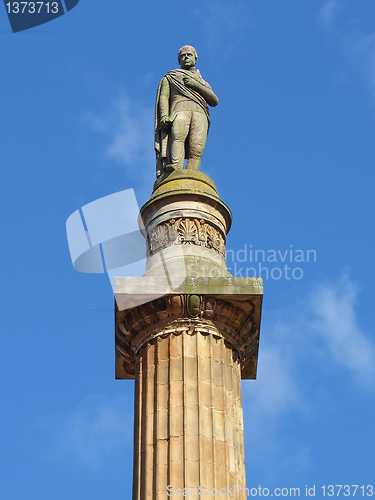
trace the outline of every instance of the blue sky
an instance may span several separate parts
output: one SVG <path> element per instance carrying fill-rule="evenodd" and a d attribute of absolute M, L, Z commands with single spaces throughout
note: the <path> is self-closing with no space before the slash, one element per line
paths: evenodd
<path fill-rule="evenodd" d="M 133 187 L 140 206 L 149 198 L 154 180 L 153 112 L 156 89 L 163 74 L 177 65 L 177 50 L 184 44 L 193 44 L 199 53 L 198 67 L 219 98 L 219 104 L 211 113 L 212 124 L 200 169 L 215 181 L 220 195 L 233 211 L 234 222 L 227 240 L 228 266 L 240 273 L 258 263 L 250 262 L 250 250 L 276 251 L 277 261 L 260 262 L 270 274 L 264 283 L 264 301 L 257 381 L 243 381 L 246 462 L 248 487 L 301 487 L 316 485 L 316 496 L 320 498 L 323 484 L 374 484 L 375 352 L 373 305 L 374 262 L 375 66 L 375 3 L 371 0 L 296 0 L 238 1 L 206 0 L 168 3 L 82 0 L 69 14 L 29 31 L 12 35 L 5 9 L 0 16 L 0 42 L 2 50 L 1 105 L 1 155 L 2 313 L 0 319 L 2 339 L 0 435 L 1 439 L 0 500 L 131 498 L 133 382 L 114 380 L 113 296 L 107 275 L 81 274 L 72 268 L 64 222 L 75 210 L 103 196 Z M 287 264 L 299 279 L 272 279 L 271 271 Z M 290 249 L 303 251 L 305 263 L 280 259 Z M 306 262 L 306 250 L 315 250 L 316 258 Z"/>

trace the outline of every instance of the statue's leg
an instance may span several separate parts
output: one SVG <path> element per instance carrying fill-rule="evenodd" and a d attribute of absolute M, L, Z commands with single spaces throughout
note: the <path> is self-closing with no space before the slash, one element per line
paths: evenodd
<path fill-rule="evenodd" d="M 207 137 L 208 131 L 208 121 L 206 115 L 202 112 L 198 112 L 194 111 L 192 114 L 191 124 L 190 124 L 189 147 L 189 156 L 186 168 L 190 170 L 199 171 L 201 162 L 201 159 L 205 145 Z"/>
<path fill-rule="evenodd" d="M 171 133 L 172 142 L 171 147 L 171 156 L 172 158 L 171 165 L 166 167 L 167 170 L 179 170 L 183 169 L 184 160 L 185 156 L 185 143 L 187 136 L 189 132 L 189 117 L 187 113 L 181 111 L 176 113 L 176 116 L 172 124 Z"/>

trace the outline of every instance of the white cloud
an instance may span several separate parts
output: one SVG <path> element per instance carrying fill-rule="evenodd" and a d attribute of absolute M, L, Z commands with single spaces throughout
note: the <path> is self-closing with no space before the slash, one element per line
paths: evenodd
<path fill-rule="evenodd" d="M 47 428 L 53 436 L 52 443 L 53 449 L 49 449 L 47 453 L 50 458 L 73 460 L 91 468 L 102 465 L 107 458 L 113 459 L 116 452 L 120 452 L 124 449 L 131 451 L 133 435 L 132 429 L 133 419 L 133 409 L 129 407 L 124 396 L 116 396 L 111 398 L 100 395 L 93 395 L 85 398 L 74 411 L 67 415 L 61 415 L 50 418 L 45 421 L 43 426 Z"/>
<path fill-rule="evenodd" d="M 310 328 L 322 344 L 333 361 L 345 368 L 356 377 L 357 382 L 370 388 L 374 387 L 375 377 L 375 344 L 361 329 L 356 316 L 355 308 L 357 293 L 357 287 L 347 276 L 343 276 L 339 284 L 335 287 L 319 286 L 316 292 L 310 299 L 311 312 L 315 318 Z"/>
<path fill-rule="evenodd" d="M 366 34 L 360 30 L 361 22 L 360 18 L 341 17 L 345 23 L 338 23 L 338 12 L 345 6 L 344 2 L 339 2 L 339 0 L 329 0 L 320 11 L 318 15 L 318 20 L 324 27 L 327 33 L 331 36 L 333 40 L 337 41 L 348 60 L 355 70 L 361 74 L 363 79 L 372 92 L 375 98 L 375 33 L 371 32 Z"/>
<path fill-rule="evenodd" d="M 207 38 L 207 45 L 210 50 L 214 51 L 213 57 L 217 58 L 218 45 L 220 45 L 220 50 L 221 54 L 230 52 L 235 49 L 238 38 L 241 34 L 248 32 L 251 25 L 248 12 L 249 6 L 249 2 L 240 1 L 236 0 L 229 3 L 222 0 L 202 0 L 199 6 L 194 11 L 195 16 L 202 25 Z"/>
<path fill-rule="evenodd" d="M 366 36 L 361 36 L 359 35 L 349 40 L 344 40 L 344 48 L 350 60 L 360 68 L 365 81 L 375 95 L 375 34 L 371 34 Z"/>
<path fill-rule="evenodd" d="M 262 335 L 260 347 L 257 381 L 244 383 L 244 405 L 248 405 L 253 418 L 262 422 L 266 419 L 273 418 L 299 404 L 301 400 L 301 396 L 299 393 L 298 384 L 294 376 L 295 364 L 293 360 L 297 347 L 297 343 L 293 344 L 293 328 L 289 329 L 281 322 L 277 322 L 266 334 Z"/>
<path fill-rule="evenodd" d="M 87 115 L 86 120 L 94 131 L 106 135 L 107 139 L 106 155 L 107 157 L 125 165 L 128 172 L 132 172 L 142 176 L 142 171 L 145 167 L 149 167 L 155 163 L 154 152 L 154 138 L 153 134 L 154 112 L 153 107 L 145 105 L 143 102 L 135 99 L 131 99 L 124 94 L 119 98 L 110 104 L 110 109 L 100 115 L 91 114 Z"/>
<path fill-rule="evenodd" d="M 375 389 L 375 343 L 361 329 L 358 323 L 355 308 L 357 297 L 357 285 L 345 274 L 336 285 L 319 285 L 308 295 L 298 303 L 275 313 L 274 321 L 267 320 L 270 325 L 267 329 L 263 327 L 261 337 L 257 381 L 244 384 L 244 404 L 249 404 L 253 417 L 261 420 L 278 417 L 280 414 L 297 409 L 300 411 L 311 406 L 306 397 L 306 388 L 301 388 L 301 373 L 305 370 L 324 370 L 324 366 L 336 366 L 336 370 L 344 369 L 343 380 L 349 382 L 352 374 L 355 382 L 365 389 Z"/>
<path fill-rule="evenodd" d="M 126 164 L 130 165 L 140 159 L 145 161 L 149 156 L 149 150 L 153 151 L 152 144 L 152 124 L 153 122 L 152 109 L 146 107 L 138 101 L 132 101 L 125 96 L 115 102 L 116 116 L 115 115 L 116 127 L 114 132 L 112 141 L 107 151 L 108 156 Z"/>
<path fill-rule="evenodd" d="M 270 328 L 262 331 L 260 346 L 257 380 L 242 382 L 242 392 L 245 432 L 245 445 L 247 469 L 252 471 L 249 477 L 249 485 L 254 486 L 251 481 L 260 474 L 268 484 L 279 481 L 283 475 L 292 471 L 302 478 L 311 465 L 310 450 L 308 444 L 301 438 L 297 444 L 289 441 L 286 447 L 283 429 L 292 417 L 303 415 L 308 404 L 306 396 L 300 383 L 300 358 L 304 350 L 300 337 L 298 328 L 279 318 Z"/>
<path fill-rule="evenodd" d="M 338 12 L 338 9 L 343 6 L 339 4 L 338 0 L 329 0 L 322 8 L 319 13 L 318 18 L 321 23 L 328 29 L 330 29 L 331 28 L 336 17 Z"/>
<path fill-rule="evenodd" d="M 345 275 L 334 285 L 318 285 L 307 295 L 288 307 L 274 313 L 274 317 L 263 322 L 260 345 L 257 380 L 244 382 L 242 388 L 244 413 L 246 446 L 252 450 L 256 449 L 256 461 L 267 459 L 268 463 L 275 462 L 279 475 L 282 461 L 286 470 L 302 468 L 299 473 L 305 473 L 311 462 L 308 442 L 299 441 L 298 445 L 294 447 L 284 442 L 282 429 L 290 424 L 291 420 L 308 420 L 325 418 L 323 409 L 328 406 L 321 401 L 328 399 L 334 405 L 335 396 L 334 392 L 335 380 L 329 378 L 339 374 L 342 385 L 354 385 L 364 391 L 375 389 L 375 343 L 359 326 L 355 308 L 357 297 L 357 285 Z M 271 480 L 274 473 L 271 466 L 269 474 Z M 252 454 L 248 461 L 253 459 Z"/>

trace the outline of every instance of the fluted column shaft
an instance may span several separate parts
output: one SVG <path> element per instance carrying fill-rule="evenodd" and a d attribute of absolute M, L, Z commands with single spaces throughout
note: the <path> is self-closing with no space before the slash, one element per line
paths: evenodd
<path fill-rule="evenodd" d="M 175 489 L 206 487 L 219 489 L 245 484 L 244 448 L 240 366 L 237 352 L 219 335 L 183 331 L 182 333 L 159 336 L 144 344 L 137 353 L 136 364 L 133 500 L 167 500 L 168 484 Z M 244 498 L 242 491 L 237 498 Z"/>

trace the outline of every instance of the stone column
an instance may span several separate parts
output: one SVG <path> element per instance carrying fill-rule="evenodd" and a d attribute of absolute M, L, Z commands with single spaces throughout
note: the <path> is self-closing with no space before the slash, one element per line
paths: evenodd
<path fill-rule="evenodd" d="M 230 211 L 218 197 L 212 181 L 201 173 L 180 173 L 158 182 L 150 201 L 141 209 L 148 245 L 148 270 L 142 278 L 116 278 L 116 378 L 135 378 L 134 480 L 133 485 L 133 500 L 166 500 L 171 493 L 199 491 L 199 486 L 225 491 L 232 488 L 233 498 L 245 498 L 242 490 L 235 495 L 234 485 L 245 487 L 245 476 L 241 378 L 255 378 L 257 361 L 262 293 L 262 281 L 257 278 L 232 278 L 225 266 L 225 237 L 230 225 Z"/>
<path fill-rule="evenodd" d="M 177 330 L 165 338 L 160 337 L 144 344 L 140 349 L 136 367 L 135 422 L 134 499 L 165 499 L 168 484 L 178 488 L 192 488 L 202 485 L 218 488 L 245 483 L 242 410 L 241 402 L 240 369 L 237 353 L 228 345 L 220 335 Z"/>

